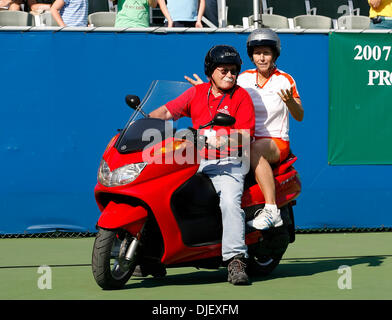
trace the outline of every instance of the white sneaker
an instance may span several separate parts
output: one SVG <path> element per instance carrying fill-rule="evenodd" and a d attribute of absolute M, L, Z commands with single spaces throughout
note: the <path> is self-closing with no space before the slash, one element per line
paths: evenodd
<path fill-rule="evenodd" d="M 255 212 L 255 218 L 252 220 L 247 222 L 248 225 L 256 229 L 261 230 L 265 230 L 274 227 L 278 227 L 283 225 L 283 222 L 280 215 L 280 210 L 278 209 L 275 213 L 273 210 L 264 208 L 260 209 Z"/>

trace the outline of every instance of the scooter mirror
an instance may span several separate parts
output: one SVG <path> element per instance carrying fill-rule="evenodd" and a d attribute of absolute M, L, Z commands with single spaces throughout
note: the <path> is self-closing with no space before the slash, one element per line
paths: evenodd
<path fill-rule="evenodd" d="M 213 121 L 213 125 L 222 126 L 229 126 L 233 125 L 236 121 L 237 120 L 233 117 L 229 115 L 222 113 L 217 113 L 214 118 Z"/>
<path fill-rule="evenodd" d="M 126 102 L 128 106 L 134 109 L 135 109 L 139 106 L 140 102 L 140 98 L 138 96 L 134 95 L 127 95 L 125 99 Z"/>
<path fill-rule="evenodd" d="M 213 119 L 213 120 L 206 124 L 199 127 L 200 130 L 209 126 L 229 126 L 233 125 L 236 121 L 237 120 L 233 117 L 229 115 L 222 113 L 217 113 Z"/>

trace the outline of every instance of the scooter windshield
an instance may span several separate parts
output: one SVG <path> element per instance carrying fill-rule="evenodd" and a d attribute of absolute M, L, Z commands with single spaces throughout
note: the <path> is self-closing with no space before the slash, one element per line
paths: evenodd
<path fill-rule="evenodd" d="M 129 122 L 131 122 L 146 117 L 139 111 L 142 110 L 145 114 L 149 114 L 152 111 L 159 107 L 176 98 L 192 86 L 190 83 L 186 82 L 175 81 L 161 80 L 154 80 L 151 84 L 148 90 L 139 107 L 132 115 Z M 192 125 L 190 118 L 185 117 L 173 122 L 174 128 L 179 129 L 188 127 Z"/>
<path fill-rule="evenodd" d="M 159 119 L 145 118 L 149 113 L 159 107 L 176 98 L 192 86 L 191 84 L 184 82 L 160 80 L 154 80 L 151 84 L 149 89 L 139 106 L 131 116 L 127 124 L 115 146 L 119 152 L 126 153 L 142 149 L 151 142 L 151 139 L 144 139 L 144 135 L 148 129 L 154 129 L 160 131 L 162 136 L 166 136 L 169 127 L 172 132 L 192 126 L 191 118 L 183 117 L 176 121 L 164 121 Z"/>

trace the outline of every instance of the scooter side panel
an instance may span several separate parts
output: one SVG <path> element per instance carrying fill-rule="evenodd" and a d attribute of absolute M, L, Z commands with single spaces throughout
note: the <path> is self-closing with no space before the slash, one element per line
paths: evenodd
<path fill-rule="evenodd" d="M 300 194 L 301 190 L 301 184 L 296 170 L 293 169 L 283 174 L 275 177 L 276 199 L 278 207 L 284 206 L 284 205 L 293 200 Z M 247 207 L 265 203 L 265 199 L 258 184 L 256 184 L 244 191 L 242 199 L 242 207 Z"/>

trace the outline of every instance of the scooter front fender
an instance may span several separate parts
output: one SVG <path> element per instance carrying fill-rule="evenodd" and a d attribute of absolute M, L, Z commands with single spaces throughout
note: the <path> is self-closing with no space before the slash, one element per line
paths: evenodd
<path fill-rule="evenodd" d="M 135 234 L 139 232 L 147 217 L 148 213 L 144 207 L 140 206 L 134 206 L 124 203 L 118 203 L 111 201 L 104 209 L 98 221 L 97 226 L 101 228 L 112 229 L 123 228 Z"/>

